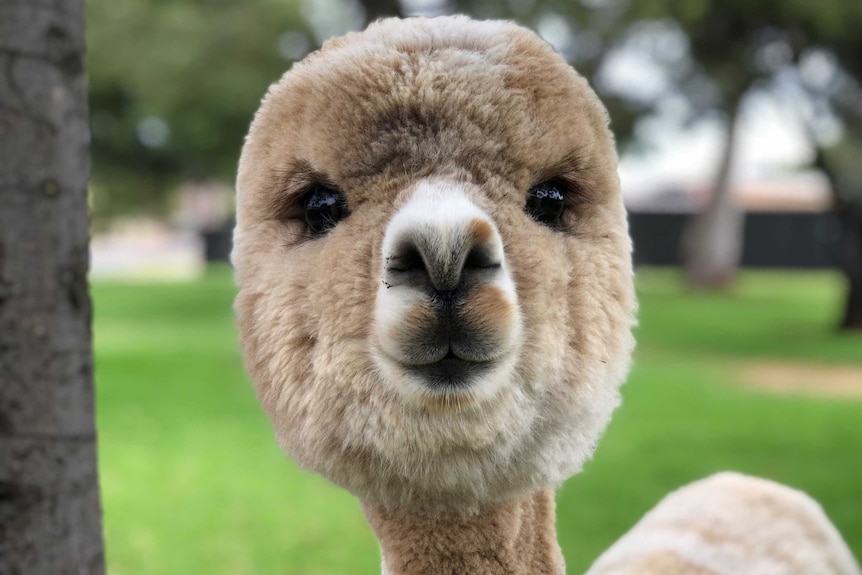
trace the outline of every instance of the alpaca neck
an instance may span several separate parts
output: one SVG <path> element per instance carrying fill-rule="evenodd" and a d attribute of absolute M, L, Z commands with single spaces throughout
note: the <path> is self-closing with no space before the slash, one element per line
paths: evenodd
<path fill-rule="evenodd" d="M 436 514 L 401 508 L 391 510 L 375 505 L 363 504 L 363 510 L 369 523 L 380 543 L 385 575 L 431 575 L 454 574 L 489 575 L 562 575 L 565 571 L 563 558 L 556 538 L 554 500 L 554 493 L 550 490 L 542 490 L 516 501 L 485 507 L 472 516 L 458 513 Z"/>

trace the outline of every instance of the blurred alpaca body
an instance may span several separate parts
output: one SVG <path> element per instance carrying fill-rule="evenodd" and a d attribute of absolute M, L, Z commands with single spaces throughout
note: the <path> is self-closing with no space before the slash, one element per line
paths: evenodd
<path fill-rule="evenodd" d="M 804 493 L 771 481 L 730 472 L 724 472 L 690 484 L 668 495 L 596 561 L 586 575 L 860 575 L 859 567 L 841 536 L 816 502 Z"/>

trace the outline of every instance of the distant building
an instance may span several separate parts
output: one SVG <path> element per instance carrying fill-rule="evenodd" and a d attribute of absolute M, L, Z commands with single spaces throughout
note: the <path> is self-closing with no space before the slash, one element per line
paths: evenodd
<path fill-rule="evenodd" d="M 746 267 L 789 268 L 827 268 L 836 265 L 837 243 L 840 237 L 840 227 L 831 212 L 832 198 L 825 179 L 817 172 L 804 172 L 785 176 L 745 181 L 735 184 L 732 192 L 735 200 L 746 213 L 745 232 L 742 265 Z M 709 199 L 709 187 L 705 185 L 686 186 L 671 185 L 626 197 L 635 251 L 635 264 L 669 266 L 678 264 L 679 241 L 686 219 L 701 209 Z"/>

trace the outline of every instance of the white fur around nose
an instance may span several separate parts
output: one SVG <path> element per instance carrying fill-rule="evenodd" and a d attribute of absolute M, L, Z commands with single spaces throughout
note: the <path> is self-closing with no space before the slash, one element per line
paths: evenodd
<path fill-rule="evenodd" d="M 406 203 L 397 211 L 388 224 L 382 244 L 383 268 L 405 238 L 424 237 L 430 244 L 430 258 L 450 269 L 463 264 L 464 249 L 470 250 L 469 240 L 465 240 L 472 222 L 480 220 L 490 225 L 493 232 L 488 240 L 481 243 L 488 258 L 500 264 L 500 270 L 485 285 L 497 287 L 507 300 L 517 308 L 516 288 L 506 264 L 502 241 L 496 226 L 490 216 L 471 201 L 463 187 L 453 182 L 432 180 L 420 182 L 415 188 Z M 399 331 L 392 328 L 405 321 L 405 317 L 412 308 L 426 300 L 430 296 L 410 285 L 401 285 L 385 280 L 385 269 L 377 294 L 374 314 L 376 339 L 379 347 L 376 359 L 385 379 L 395 382 L 401 393 L 416 397 L 427 394 L 427 388 L 406 376 L 401 368 L 409 363 L 409 359 L 403 357 L 402 348 L 395 335 Z M 470 391 L 475 398 L 492 395 L 510 373 L 514 366 L 522 335 L 521 321 L 519 316 L 512 326 L 505 343 L 499 350 L 498 367 L 490 372 L 488 378 Z"/>

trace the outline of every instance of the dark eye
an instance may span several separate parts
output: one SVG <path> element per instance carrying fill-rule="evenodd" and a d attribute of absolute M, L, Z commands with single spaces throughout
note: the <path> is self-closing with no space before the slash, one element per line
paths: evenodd
<path fill-rule="evenodd" d="M 310 233 L 316 236 L 324 234 L 336 226 L 338 222 L 350 215 L 345 196 L 341 191 L 321 185 L 316 185 L 306 193 L 303 202 L 305 219 Z"/>
<path fill-rule="evenodd" d="M 549 180 L 531 188 L 528 193 L 525 211 L 534 219 L 538 222 L 550 226 L 556 226 L 560 221 L 564 207 L 564 186 L 562 182 L 555 180 Z"/>

